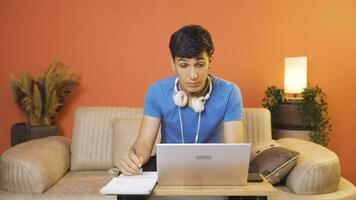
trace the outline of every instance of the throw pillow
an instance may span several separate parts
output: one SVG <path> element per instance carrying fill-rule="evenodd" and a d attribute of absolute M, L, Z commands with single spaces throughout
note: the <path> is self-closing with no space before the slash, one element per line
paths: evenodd
<path fill-rule="evenodd" d="M 138 135 L 141 123 L 142 118 L 114 118 L 112 122 L 113 128 L 113 162 L 114 168 L 109 171 L 112 172 L 118 172 L 118 169 L 120 169 L 120 162 L 123 156 L 127 154 L 129 152 L 130 148 L 135 141 Z M 156 139 L 156 144 L 160 142 L 160 130 Z M 156 149 L 154 145 L 151 155 L 155 155 Z"/>
<path fill-rule="evenodd" d="M 249 172 L 259 173 L 265 177 L 267 181 L 272 184 L 276 184 L 283 180 L 286 176 L 293 168 L 296 165 L 299 154 L 298 152 L 290 150 L 273 140 L 269 140 L 271 141 L 266 141 L 253 145 L 251 154 L 251 158 Z"/>

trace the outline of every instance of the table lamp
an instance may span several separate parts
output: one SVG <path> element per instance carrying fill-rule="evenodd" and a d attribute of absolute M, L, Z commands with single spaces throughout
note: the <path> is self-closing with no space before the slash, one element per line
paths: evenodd
<path fill-rule="evenodd" d="M 285 60 L 284 85 L 285 100 L 278 107 L 279 111 L 279 115 L 274 118 L 274 127 L 273 132 L 274 138 L 278 139 L 279 138 L 290 137 L 308 140 L 310 140 L 309 134 L 310 130 L 303 130 L 305 129 L 302 117 L 300 112 L 299 107 L 303 99 L 301 94 L 303 91 L 303 89 L 307 87 L 307 57 L 286 57 Z"/>
<path fill-rule="evenodd" d="M 303 90 L 307 85 L 307 57 L 286 57 L 285 59 L 284 84 L 284 89 L 286 96 L 286 100 L 289 101 L 298 101 L 302 100 L 301 93 Z"/>

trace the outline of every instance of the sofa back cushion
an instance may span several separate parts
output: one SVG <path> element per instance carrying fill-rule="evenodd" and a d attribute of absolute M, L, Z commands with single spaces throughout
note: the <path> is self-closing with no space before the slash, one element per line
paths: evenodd
<path fill-rule="evenodd" d="M 113 121 L 114 146 L 113 149 L 113 160 L 114 168 L 119 169 L 120 169 L 121 165 L 120 162 L 124 155 L 127 155 L 130 149 L 130 148 L 135 141 L 138 135 L 142 119 L 143 118 L 115 118 Z M 161 135 L 160 131 L 159 129 L 155 143 L 155 144 L 159 143 L 160 143 Z M 152 148 L 151 156 L 155 155 L 156 153 L 156 145 L 154 145 L 153 150 Z"/>
<path fill-rule="evenodd" d="M 136 134 L 126 134 L 127 138 L 121 138 L 120 141 L 114 141 L 113 122 L 114 118 L 127 119 L 137 119 L 131 126 L 139 127 L 140 120 L 143 116 L 143 108 L 113 107 L 80 107 L 75 111 L 72 140 L 71 170 L 105 170 L 110 169 L 122 154 L 121 150 L 125 151 L 128 146 L 118 147 L 115 145 L 121 145 L 123 141 L 131 141 L 136 138 L 138 132 Z M 256 143 L 271 139 L 271 119 L 269 111 L 263 108 L 244 108 L 244 117 L 243 115 L 245 141 L 247 142 Z M 122 130 L 123 131 L 127 133 L 127 130 Z M 119 128 L 124 129 L 125 126 Z M 134 127 L 127 127 L 130 129 Z M 116 149 L 114 154 L 114 149 Z"/>
<path fill-rule="evenodd" d="M 253 143 L 253 144 L 271 140 L 272 139 L 271 118 L 270 112 L 268 109 L 262 108 L 244 108 L 243 112 L 243 116 L 244 136 L 245 142 Z"/>
<path fill-rule="evenodd" d="M 107 170 L 113 166 L 113 131 L 112 120 L 117 117 L 124 118 L 142 118 L 143 114 L 143 108 L 113 107 L 80 107 L 76 109 L 74 116 L 74 121 L 72 137 L 72 144 L 71 149 L 72 153 L 71 160 L 71 170 Z"/>

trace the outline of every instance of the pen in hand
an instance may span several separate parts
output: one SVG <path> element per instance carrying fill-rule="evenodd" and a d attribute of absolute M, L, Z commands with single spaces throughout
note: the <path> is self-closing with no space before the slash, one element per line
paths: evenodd
<path fill-rule="evenodd" d="M 132 149 L 132 153 L 133 152 L 135 157 L 133 161 L 134 161 L 137 166 L 139 167 L 138 170 L 139 174 L 143 174 L 141 173 L 143 172 L 142 165 L 139 160 L 137 155 L 135 147 L 133 147 Z"/>

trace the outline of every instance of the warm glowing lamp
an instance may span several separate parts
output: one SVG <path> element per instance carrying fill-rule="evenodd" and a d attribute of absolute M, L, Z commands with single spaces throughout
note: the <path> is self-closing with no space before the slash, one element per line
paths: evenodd
<path fill-rule="evenodd" d="M 274 138 L 292 137 L 301 139 L 310 140 L 310 135 L 309 137 L 310 130 L 305 130 L 305 125 L 301 114 L 299 109 L 302 102 L 302 96 L 301 94 L 307 86 L 307 57 L 286 57 L 285 60 L 284 85 L 285 99 L 278 107 L 279 114 L 273 119 L 275 128 L 273 130 Z"/>
<path fill-rule="evenodd" d="M 295 98 L 297 94 L 300 94 L 307 85 L 307 57 L 286 57 L 285 59 L 285 63 L 284 84 L 284 89 L 285 93 L 289 94 L 293 94 Z"/>

